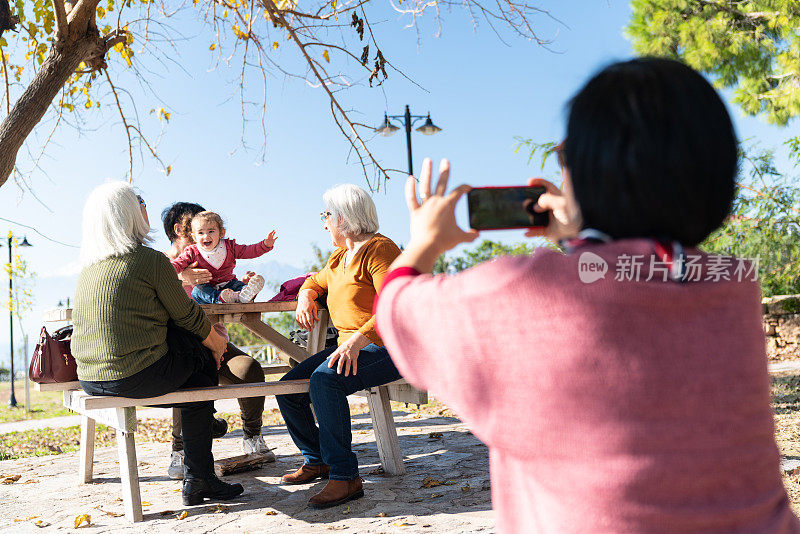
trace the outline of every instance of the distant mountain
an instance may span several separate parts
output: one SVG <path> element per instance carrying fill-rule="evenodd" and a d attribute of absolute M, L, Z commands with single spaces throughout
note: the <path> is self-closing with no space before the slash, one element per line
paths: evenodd
<path fill-rule="evenodd" d="M 235 272 L 236 276 L 241 278 L 247 270 L 251 270 L 264 277 L 266 282 L 265 295 L 274 289 L 276 293 L 282 282 L 305 274 L 305 270 L 299 267 L 278 262 L 274 260 L 266 262 L 244 261 L 239 260 Z M 262 300 L 261 296 L 258 300 Z"/>

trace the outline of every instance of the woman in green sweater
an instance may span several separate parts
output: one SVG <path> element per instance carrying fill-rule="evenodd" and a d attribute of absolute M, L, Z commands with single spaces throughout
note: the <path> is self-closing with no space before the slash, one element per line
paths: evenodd
<path fill-rule="evenodd" d="M 83 213 L 81 259 L 83 267 L 78 280 L 73 316 L 74 328 L 72 347 L 82 388 L 91 395 L 115 395 L 136 398 L 159 396 L 182 388 L 217 385 L 217 371 L 227 343 L 214 330 L 201 308 L 188 297 L 182 288 L 168 259 L 160 252 L 144 245 L 151 241 L 145 204 L 127 183 L 113 182 L 99 186 L 88 196 Z M 225 484 L 214 475 L 211 447 L 213 402 L 207 401 L 181 404 L 185 458 L 185 475 L 183 485 L 183 501 L 185 505 L 199 504 L 204 499 L 227 499 L 242 494 L 241 484 Z"/>

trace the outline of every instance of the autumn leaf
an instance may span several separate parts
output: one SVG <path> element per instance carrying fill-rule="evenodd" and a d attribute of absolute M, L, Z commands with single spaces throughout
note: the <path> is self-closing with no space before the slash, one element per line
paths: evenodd
<path fill-rule="evenodd" d="M 166 168 L 166 175 L 168 176 L 170 175 L 172 170 L 171 165 L 168 165 Z"/>
<path fill-rule="evenodd" d="M 265 515 L 269 516 L 273 516 L 278 514 L 278 512 L 273 510 L 270 510 L 265 512 Z"/>
<path fill-rule="evenodd" d="M 216 49 L 216 44 L 211 44 L 209 48 L 209 50 L 213 51 L 214 50 Z"/>
<path fill-rule="evenodd" d="M 21 475 L 11 475 L 3 478 L 2 483 L 5 484 L 12 484 L 17 481 L 21 478 Z"/>
<path fill-rule="evenodd" d="M 188 515 L 188 511 L 184 510 L 179 514 L 175 517 L 179 520 L 182 520 L 186 518 Z"/>
<path fill-rule="evenodd" d="M 279 43 L 276 41 L 272 43 L 272 47 L 273 49 L 277 49 L 279 47 Z"/>
<path fill-rule="evenodd" d="M 144 507 L 151 506 L 151 503 L 147 501 L 142 501 L 141 505 Z"/>
<path fill-rule="evenodd" d="M 381 512 L 377 514 L 377 517 L 385 517 L 387 516 L 386 512 Z"/>
<path fill-rule="evenodd" d="M 330 62 L 329 52 L 327 49 L 323 51 L 323 58 L 327 61 L 325 62 Z"/>
<path fill-rule="evenodd" d="M 444 485 L 451 485 L 455 484 L 455 481 L 451 480 L 444 481 L 438 480 L 429 476 L 424 479 L 422 483 L 421 488 L 430 488 L 439 486 Z"/>
<path fill-rule="evenodd" d="M 40 528 L 45 528 L 51 525 L 51 524 L 41 520 L 34 522 L 34 525 Z"/>
<path fill-rule="evenodd" d="M 217 505 L 207 510 L 208 512 L 219 513 L 223 513 L 227 511 L 228 507 L 221 504 L 217 504 Z"/>
<path fill-rule="evenodd" d="M 85 523 L 87 526 L 91 524 L 91 516 L 88 514 L 82 514 L 78 516 L 77 516 L 74 521 L 74 528 L 78 528 Z"/>

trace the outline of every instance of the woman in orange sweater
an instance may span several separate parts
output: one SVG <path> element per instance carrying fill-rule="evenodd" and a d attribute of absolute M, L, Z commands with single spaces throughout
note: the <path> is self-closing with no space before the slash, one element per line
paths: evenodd
<path fill-rule="evenodd" d="M 319 478 L 330 478 L 325 488 L 309 500 L 309 507 L 320 509 L 338 505 L 363 496 L 362 480 L 359 476 L 357 458 L 352 450 L 349 406 L 346 397 L 354 392 L 398 380 L 400 376 L 376 330 L 372 306 L 389 266 L 401 252 L 396 244 L 378 232 L 378 219 L 374 203 L 366 191 L 355 185 L 345 184 L 327 191 L 323 197 L 326 207 L 321 218 L 336 248 L 321 271 L 307 279 L 298 293 L 297 322 L 310 330 L 318 319 L 316 299 L 325 294 L 332 322 L 339 332 L 338 346 L 326 349 L 308 358 L 284 376 L 283 380 L 310 379 L 309 393 L 276 396 L 291 437 L 304 456 L 304 464 L 295 472 L 282 477 L 283 484 L 304 484 Z M 319 424 L 317 428 L 310 406 L 312 402 Z"/>

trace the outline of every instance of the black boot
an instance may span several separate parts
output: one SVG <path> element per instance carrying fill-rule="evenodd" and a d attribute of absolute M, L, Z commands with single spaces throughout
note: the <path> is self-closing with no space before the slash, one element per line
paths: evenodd
<path fill-rule="evenodd" d="M 231 499 L 243 493 L 243 486 L 237 483 L 229 484 L 221 481 L 213 474 L 206 478 L 185 478 L 183 482 L 182 495 L 184 505 L 189 506 L 202 503 L 204 499 L 219 500 L 224 500 Z"/>
<path fill-rule="evenodd" d="M 226 420 L 219 418 L 213 418 L 212 423 L 212 438 L 220 438 L 225 436 L 227 432 L 228 426 Z"/>

